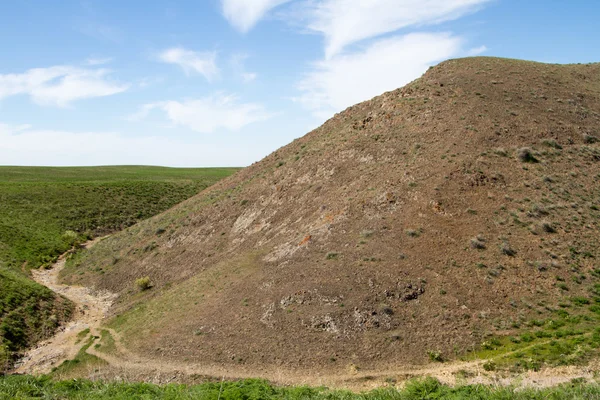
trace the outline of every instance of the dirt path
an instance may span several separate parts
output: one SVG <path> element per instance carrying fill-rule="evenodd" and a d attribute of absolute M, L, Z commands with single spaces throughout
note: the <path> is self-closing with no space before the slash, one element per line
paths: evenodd
<path fill-rule="evenodd" d="M 49 269 L 37 270 L 32 270 L 33 279 L 43 285 L 71 300 L 75 305 L 75 314 L 73 320 L 63 327 L 51 338 L 42 342 L 36 347 L 28 351 L 24 357 L 18 362 L 14 372 L 25 374 L 42 374 L 50 372 L 53 368 L 68 359 L 72 359 L 76 354 L 81 346 L 77 344 L 77 334 L 86 329 L 96 332 L 111 306 L 115 296 L 110 293 L 93 293 L 89 288 L 76 286 L 63 285 L 59 283 L 59 275 L 65 264 L 66 258 L 66 253 Z M 101 238 L 85 243 L 84 247 L 91 247 Z"/>
<path fill-rule="evenodd" d="M 250 372 L 228 367 L 197 364 L 147 358 L 131 352 L 122 345 L 119 333 L 109 328 L 104 327 L 114 339 L 115 351 L 109 354 L 97 350 L 92 344 L 87 352 L 109 363 L 109 376 L 101 373 L 98 377 L 111 379 L 115 378 L 150 381 L 154 383 L 165 383 L 188 380 L 187 378 L 195 376 L 231 379 L 256 378 L 258 376 L 278 384 L 339 387 L 354 390 L 368 390 L 384 386 L 394 382 L 403 382 L 410 378 L 430 376 L 450 385 L 461 384 L 516 385 L 522 387 L 548 387 L 568 382 L 575 378 L 583 378 L 589 381 L 595 380 L 599 368 L 596 364 L 585 367 L 572 366 L 543 369 L 539 371 L 528 371 L 518 374 L 499 375 L 493 372 L 484 371 L 483 365 L 489 359 L 439 364 L 435 363 L 423 366 L 402 366 L 384 371 L 370 371 L 348 370 L 347 372 L 334 375 L 323 375 L 316 371 L 312 374 L 289 373 L 279 370 L 272 371 Z M 494 359 L 508 356 L 516 352 L 528 349 L 533 345 L 500 355 Z M 97 338 L 95 344 L 101 341 Z"/>
<path fill-rule="evenodd" d="M 468 384 L 474 383 L 529 386 L 543 387 L 556 385 L 577 378 L 594 379 L 597 366 L 552 368 L 526 372 L 518 375 L 502 376 L 484 370 L 483 365 L 487 360 L 478 360 L 466 362 L 438 363 L 418 367 L 400 366 L 384 371 L 366 371 L 350 369 L 346 372 L 331 376 L 322 375 L 317 372 L 310 374 L 287 373 L 279 370 L 254 372 L 238 370 L 221 366 L 213 366 L 147 358 L 129 351 L 123 344 L 119 333 L 109 328 L 101 326 L 115 298 L 112 293 L 94 293 L 89 288 L 59 284 L 58 277 L 65 264 L 65 255 L 49 270 L 32 271 L 34 280 L 71 300 L 76 306 L 74 319 L 52 337 L 28 352 L 19 362 L 14 372 L 25 374 L 42 374 L 47 373 L 64 361 L 75 357 L 91 334 L 96 338 L 86 352 L 109 363 L 98 377 L 153 381 L 159 383 L 182 380 L 192 376 L 223 377 L 227 379 L 254 378 L 258 376 L 280 384 L 342 387 L 360 390 L 375 388 L 395 381 L 400 382 L 413 377 L 432 376 L 447 384 L 463 383 Z M 100 338 L 102 329 L 108 331 L 114 340 L 114 349 L 109 353 L 103 351 Z M 91 330 L 85 339 L 77 336 L 86 329 Z M 90 247 L 101 239 L 97 239 L 84 245 Z M 456 377 L 462 370 L 464 378 Z M 497 358 L 510 355 L 506 353 Z"/>

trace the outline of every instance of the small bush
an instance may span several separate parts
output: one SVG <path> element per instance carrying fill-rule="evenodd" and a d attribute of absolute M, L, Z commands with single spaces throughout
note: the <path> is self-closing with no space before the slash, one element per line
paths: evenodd
<path fill-rule="evenodd" d="M 149 289 L 153 286 L 152 285 L 150 278 L 147 276 L 145 277 L 144 277 L 136 279 L 135 284 L 141 291 L 144 291 Z"/>
<path fill-rule="evenodd" d="M 546 139 L 542 140 L 542 144 L 543 144 L 549 147 L 557 149 L 562 149 L 562 147 L 556 140 L 552 139 Z"/>
<path fill-rule="evenodd" d="M 538 162 L 537 158 L 534 156 L 533 152 L 530 148 L 524 147 L 526 148 L 522 148 L 518 149 L 517 154 L 518 159 L 522 162 L 530 163 L 534 163 Z"/>
<path fill-rule="evenodd" d="M 555 233 L 556 231 L 552 223 L 545 221 L 544 220 L 541 224 L 541 227 L 544 232 L 549 233 Z"/>
<path fill-rule="evenodd" d="M 485 243 L 482 239 L 477 237 L 478 238 L 472 238 L 470 241 L 470 245 L 472 249 L 485 249 L 486 247 Z"/>
<path fill-rule="evenodd" d="M 334 252 L 328 252 L 326 255 L 326 259 L 328 260 L 337 259 L 339 255 L 338 253 Z"/>
<path fill-rule="evenodd" d="M 427 354 L 430 360 L 430 361 L 437 362 L 443 362 L 444 360 L 442 355 L 440 351 L 434 351 L 430 350 L 426 352 L 428 353 Z"/>
<path fill-rule="evenodd" d="M 421 233 L 421 231 L 420 230 L 408 229 L 404 232 L 410 237 L 419 237 Z"/>
<path fill-rule="evenodd" d="M 68 244 L 68 245 L 73 246 L 78 243 L 79 236 L 77 233 L 71 230 L 66 230 L 62 236 L 63 241 Z"/>
<path fill-rule="evenodd" d="M 571 298 L 571 302 L 577 306 L 587 305 L 591 303 L 590 302 L 588 298 L 576 296 Z"/>
<path fill-rule="evenodd" d="M 600 140 L 595 136 L 587 134 L 585 134 L 584 137 L 584 142 L 587 144 L 591 144 L 596 143 Z"/>
<path fill-rule="evenodd" d="M 486 371 L 494 371 L 496 368 L 496 364 L 492 361 L 488 361 L 483 364 L 483 369 Z"/>
<path fill-rule="evenodd" d="M 505 242 L 501 244 L 500 249 L 502 253 L 503 254 L 511 257 L 516 255 L 516 251 L 507 243 Z"/>

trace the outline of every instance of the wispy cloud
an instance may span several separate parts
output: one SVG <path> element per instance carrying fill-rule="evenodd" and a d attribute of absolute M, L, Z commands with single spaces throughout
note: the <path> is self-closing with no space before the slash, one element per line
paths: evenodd
<path fill-rule="evenodd" d="M 10 96 L 26 94 L 30 96 L 36 104 L 65 107 L 76 101 L 91 98 L 109 96 L 126 91 L 130 85 L 116 82 L 109 79 L 111 71 L 106 69 L 93 69 L 70 66 L 55 66 L 51 67 L 31 69 L 23 73 L 11 74 L 0 74 L 0 100 Z"/>
<path fill-rule="evenodd" d="M 489 49 L 484 45 L 481 46 L 469 49 L 467 53 L 468 56 L 476 56 L 483 53 L 487 51 Z"/>
<path fill-rule="evenodd" d="M 259 20 L 263 18 L 268 12 L 274 8 L 292 0 L 221 0 L 222 12 L 225 17 L 233 27 L 243 33 L 247 32 L 253 28 Z"/>
<path fill-rule="evenodd" d="M 298 86 L 303 95 L 295 99 L 322 119 L 353 104 L 366 100 L 382 93 L 402 86 L 416 78 L 433 63 L 457 55 L 461 50 L 461 38 L 447 33 L 416 33 L 379 40 L 360 52 L 341 55 L 315 63 L 312 71 L 308 73 Z"/>
<path fill-rule="evenodd" d="M 246 71 L 245 64 L 245 60 L 249 58 L 248 54 L 239 53 L 231 56 L 231 65 L 235 74 L 239 75 L 244 83 L 248 83 L 253 81 L 257 78 L 258 74 L 253 72 Z"/>
<path fill-rule="evenodd" d="M 220 129 L 232 131 L 237 131 L 250 124 L 271 118 L 273 114 L 268 112 L 263 105 L 256 103 L 242 103 L 236 95 L 225 95 L 220 93 L 208 97 L 183 101 L 168 101 L 146 104 L 135 114 L 129 117 L 130 120 L 139 120 L 144 118 L 153 110 L 157 109 L 163 111 L 171 122 L 177 125 L 184 126 L 197 132 L 206 133 L 212 133 Z"/>
<path fill-rule="evenodd" d="M 219 69 L 216 64 L 216 52 L 198 52 L 179 47 L 175 47 L 166 50 L 159 54 L 159 59 L 164 62 L 177 65 L 182 68 L 187 75 L 191 75 L 193 73 L 201 74 L 209 81 L 214 80 L 219 74 Z"/>
<path fill-rule="evenodd" d="M 343 51 L 344 48 L 356 42 L 408 27 L 415 27 L 440 23 L 446 21 L 455 19 L 475 10 L 490 0 L 373 0 L 367 1 L 345 0 L 321 0 L 312 2 L 305 9 L 308 29 L 323 34 L 325 41 L 325 50 L 326 58 L 330 58 Z"/>

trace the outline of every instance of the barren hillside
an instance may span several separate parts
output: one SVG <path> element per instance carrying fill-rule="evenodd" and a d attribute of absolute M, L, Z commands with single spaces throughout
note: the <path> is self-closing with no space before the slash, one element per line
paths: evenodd
<path fill-rule="evenodd" d="M 62 276 L 66 282 L 90 285 L 119 294 L 111 324 L 132 351 L 156 358 L 230 367 L 255 373 L 279 371 L 321 373 L 365 369 L 382 370 L 397 365 L 421 364 L 437 358 L 451 359 L 476 349 L 492 335 L 500 337 L 537 329 L 535 322 L 581 315 L 595 322 L 592 306 L 599 276 L 600 162 L 600 65 L 554 65 L 482 57 L 445 61 L 411 84 L 349 108 L 333 117 L 321 127 L 170 210 L 111 237 L 70 261 Z M 134 281 L 148 275 L 153 288 L 140 292 Z"/>

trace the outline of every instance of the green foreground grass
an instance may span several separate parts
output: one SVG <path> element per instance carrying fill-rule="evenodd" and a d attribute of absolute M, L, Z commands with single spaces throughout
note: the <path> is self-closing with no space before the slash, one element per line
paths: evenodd
<path fill-rule="evenodd" d="M 190 197 L 238 170 L 234 168 L 202 168 L 186 169 L 140 166 L 110 166 L 106 167 L 0 167 L 0 372 L 6 368 L 14 354 L 52 333 L 57 325 L 68 318 L 72 308 L 69 302 L 29 279 L 27 275 L 29 269 L 47 266 L 54 262 L 60 254 L 91 238 L 117 231 L 157 214 Z"/>
<path fill-rule="evenodd" d="M 247 380 L 228 382 L 215 382 L 189 386 L 177 384 L 159 385 L 144 383 L 109 383 L 84 380 L 54 381 L 47 377 L 15 376 L 0 377 L 0 399 L 170 399 L 174 400 L 183 399 L 219 400 L 322 399 L 334 400 L 341 399 L 387 400 L 438 399 L 600 399 L 600 386 L 576 381 L 556 387 L 543 389 L 518 389 L 511 387 L 494 387 L 479 385 L 449 387 L 432 378 L 411 381 L 407 383 L 403 389 L 385 388 L 359 394 L 347 391 L 305 387 L 278 387 L 261 380 Z"/>

